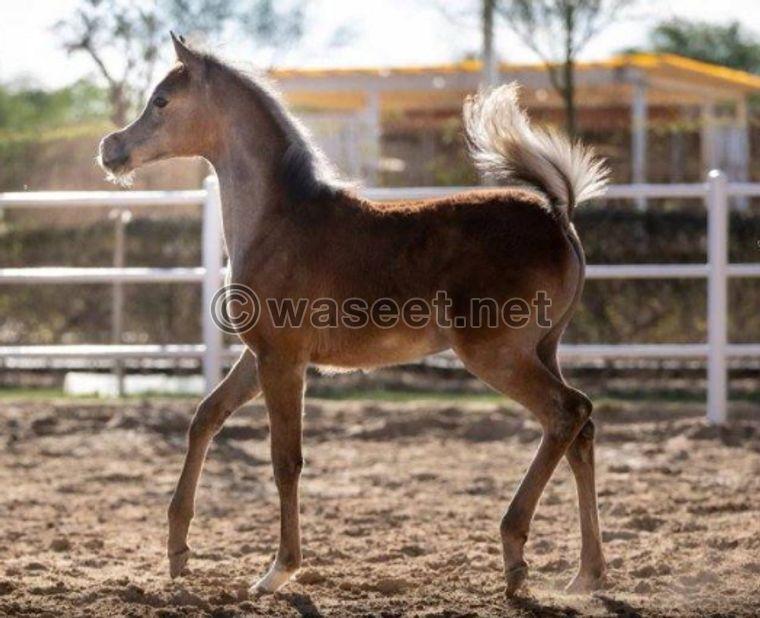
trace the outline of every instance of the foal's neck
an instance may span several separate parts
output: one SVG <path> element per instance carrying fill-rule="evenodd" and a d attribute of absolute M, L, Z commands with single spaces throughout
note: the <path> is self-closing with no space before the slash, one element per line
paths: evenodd
<path fill-rule="evenodd" d="M 261 222 L 267 210 L 267 206 L 272 203 L 276 189 L 266 163 L 260 161 L 258 157 L 249 155 L 235 147 L 227 156 L 212 162 L 215 171 L 219 180 L 224 238 L 231 265 L 234 267 L 244 256 L 250 246 L 257 229 L 261 229 Z"/>
<path fill-rule="evenodd" d="M 233 97 L 233 103 L 225 120 L 220 126 L 220 149 L 210 160 L 219 179 L 225 242 L 233 271 L 240 266 L 248 253 L 257 232 L 263 229 L 262 221 L 278 201 L 277 195 L 279 191 L 277 171 L 285 148 L 282 137 L 266 113 L 245 101 Z"/>

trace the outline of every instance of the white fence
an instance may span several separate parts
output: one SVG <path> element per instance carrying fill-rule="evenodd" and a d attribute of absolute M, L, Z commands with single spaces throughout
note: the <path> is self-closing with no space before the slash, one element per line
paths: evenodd
<path fill-rule="evenodd" d="M 606 197 L 614 199 L 669 198 L 703 198 L 708 209 L 708 261 L 704 264 L 588 265 L 587 279 L 708 279 L 708 342 L 700 344 L 563 345 L 560 354 L 566 358 L 707 358 L 708 392 L 707 416 L 712 422 L 721 423 L 727 419 L 727 377 L 728 359 L 734 357 L 760 356 L 760 344 L 729 344 L 727 340 L 727 288 L 729 278 L 760 277 L 760 263 L 728 264 L 728 218 L 730 197 L 760 196 L 760 183 L 729 183 L 720 171 L 712 171 L 704 184 L 619 185 L 611 186 Z M 105 207 L 124 209 L 141 206 L 200 205 L 203 209 L 202 242 L 202 265 L 194 268 L 70 268 L 66 267 L 0 268 L 0 284 L 147 283 L 193 282 L 202 284 L 203 308 L 209 308 L 212 296 L 223 282 L 220 206 L 216 178 L 208 178 L 203 190 L 158 192 L 65 192 L 0 194 L 0 208 Z M 14 346 L 0 347 L 0 358 L 40 358 L 107 359 L 115 362 L 131 358 L 201 359 L 207 388 L 212 388 L 221 377 L 223 360 L 236 354 L 236 350 L 224 348 L 221 333 L 212 322 L 210 311 L 205 309 L 202 320 L 202 345 L 92 345 Z M 428 188 L 382 188 L 365 190 L 365 195 L 370 199 L 387 200 L 443 196 L 466 189 L 462 187 L 432 187 Z"/>

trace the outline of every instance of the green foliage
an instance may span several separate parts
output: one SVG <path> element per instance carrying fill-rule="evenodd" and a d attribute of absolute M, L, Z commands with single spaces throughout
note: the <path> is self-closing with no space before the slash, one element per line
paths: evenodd
<path fill-rule="evenodd" d="M 750 72 L 760 74 L 760 37 L 736 21 L 725 24 L 716 24 L 677 18 L 658 24 L 651 33 L 649 39 L 651 49 L 658 52 L 672 53 L 699 60 Z"/>
<path fill-rule="evenodd" d="M 304 3 L 298 3 L 286 10 L 282 9 L 282 2 L 276 2 L 272 0 L 254 0 L 247 9 L 241 15 L 243 27 L 254 35 L 258 41 L 270 44 L 284 44 L 300 39 L 304 33 L 305 7 Z M 276 8 L 275 3 L 281 8 Z"/>
<path fill-rule="evenodd" d="M 54 90 L 46 90 L 26 84 L 0 85 L 0 190 L 18 190 L 30 184 L 34 186 L 33 178 L 39 181 L 41 173 L 46 178 L 56 178 L 56 163 L 65 160 L 92 161 L 93 145 L 87 158 L 81 158 L 81 140 L 104 134 L 109 130 L 109 107 L 105 91 L 86 80 L 80 80 L 72 85 Z M 52 152 L 58 152 L 58 158 L 50 159 Z"/>
<path fill-rule="evenodd" d="M 87 80 L 81 80 L 69 86 L 55 90 L 48 91 L 33 87 L 6 86 L 0 85 L 0 135 L 27 132 L 32 130 L 40 131 L 83 122 L 107 118 L 108 112 L 107 98 L 103 90 Z"/>
<path fill-rule="evenodd" d="M 160 0 L 157 4 L 157 12 L 164 15 L 164 22 L 183 33 L 199 34 L 207 38 L 231 29 L 243 36 L 253 39 L 258 46 L 269 46 L 286 45 L 301 38 L 304 32 L 305 13 L 308 0 L 301 0 L 286 2 L 271 0 Z"/>

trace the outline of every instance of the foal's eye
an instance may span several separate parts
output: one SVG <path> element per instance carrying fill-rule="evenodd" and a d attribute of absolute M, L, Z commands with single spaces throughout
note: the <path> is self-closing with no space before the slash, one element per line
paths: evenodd
<path fill-rule="evenodd" d="M 158 96 L 154 98 L 153 103 L 156 107 L 161 108 L 165 107 L 168 103 L 168 101 L 164 98 L 160 96 Z"/>

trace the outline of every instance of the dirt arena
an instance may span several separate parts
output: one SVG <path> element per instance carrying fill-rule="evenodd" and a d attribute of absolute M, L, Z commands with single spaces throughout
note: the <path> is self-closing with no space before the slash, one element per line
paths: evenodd
<path fill-rule="evenodd" d="M 505 600 L 498 531 L 499 519 L 537 444 L 538 428 L 516 409 L 495 404 L 310 402 L 305 417 L 305 470 L 302 483 L 304 569 L 281 594 L 250 600 L 245 590 L 266 568 L 277 545 L 278 510 L 269 459 L 264 410 L 255 404 L 231 419 L 212 447 L 199 495 L 190 542 L 194 552 L 187 575 L 170 582 L 164 555 L 165 511 L 182 459 L 192 402 L 172 400 L 128 403 L 2 401 L 0 409 L 0 615 L 99 616 L 295 616 L 698 615 L 756 615 L 760 610 L 760 421 L 743 420 L 722 431 L 702 425 L 700 406 L 602 403 L 597 406 L 599 490 L 605 545 L 610 568 L 609 588 L 590 596 L 565 595 L 561 590 L 573 575 L 579 549 L 575 492 L 570 471 L 564 462 L 548 487 L 535 518 L 526 553 L 531 569 L 527 593 L 518 600 Z M 745 417 L 760 419 L 756 406 Z"/>

